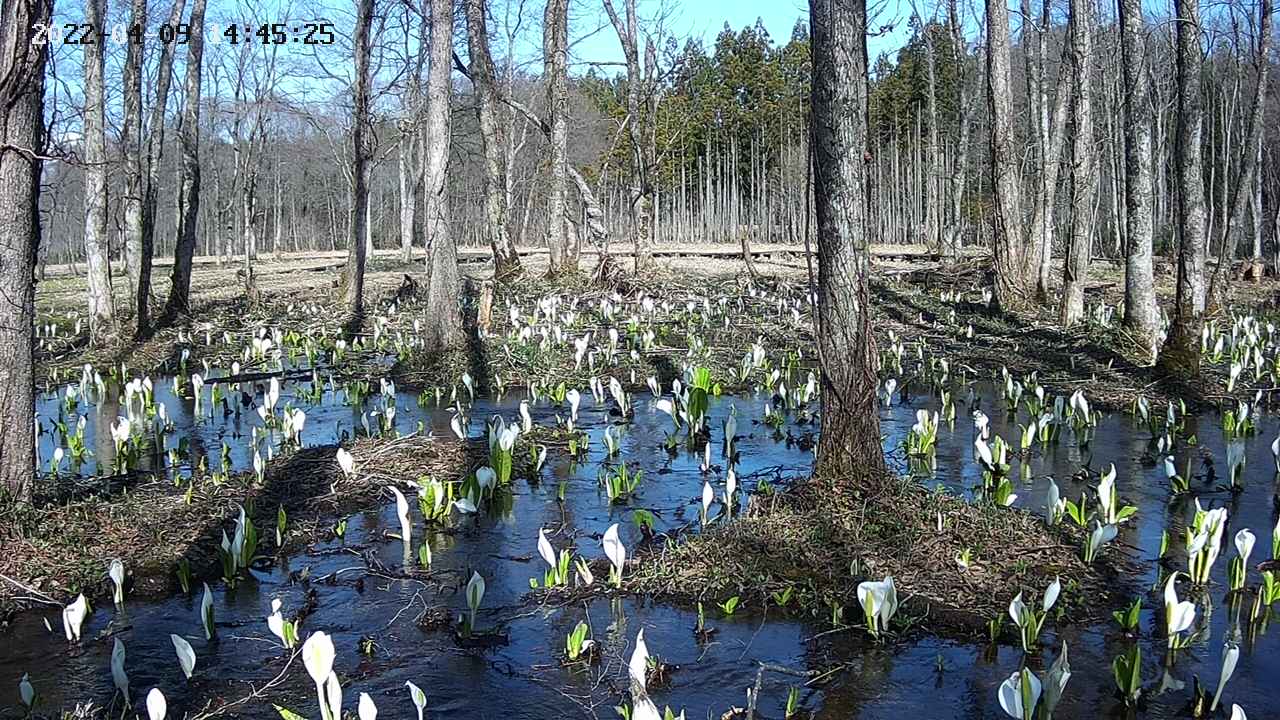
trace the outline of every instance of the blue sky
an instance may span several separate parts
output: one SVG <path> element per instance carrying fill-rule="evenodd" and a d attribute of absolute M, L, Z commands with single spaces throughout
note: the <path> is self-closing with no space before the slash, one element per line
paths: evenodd
<path fill-rule="evenodd" d="M 807 20 L 809 0 L 667 0 L 672 9 L 668 24 L 677 37 L 700 36 L 707 47 L 711 47 L 726 22 L 735 30 L 754 24 L 759 18 L 775 42 L 786 42 L 798 18 Z M 582 39 L 575 47 L 574 54 L 580 61 L 621 61 L 621 52 L 616 35 L 603 11 L 599 0 L 575 0 L 577 20 L 576 31 L 582 36 L 603 25 L 603 29 Z M 894 52 L 904 41 L 911 4 L 903 0 L 885 0 L 881 3 L 869 0 L 877 13 L 872 22 L 873 26 L 894 25 L 893 31 L 881 37 L 869 37 L 869 52 L 873 59 L 882 52 Z M 659 6 L 658 0 L 638 0 L 638 11 L 643 18 L 653 16 Z M 621 0 L 614 0 L 620 10 Z"/>

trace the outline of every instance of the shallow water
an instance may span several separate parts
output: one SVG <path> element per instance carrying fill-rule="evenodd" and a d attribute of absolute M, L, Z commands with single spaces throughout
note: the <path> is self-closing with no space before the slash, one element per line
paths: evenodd
<path fill-rule="evenodd" d="M 673 666 L 669 683 L 652 691 L 656 703 L 686 710 L 688 718 L 718 717 L 731 706 L 743 707 L 761 664 L 827 674 L 825 683 L 801 691 L 802 706 L 818 717 L 1002 718 L 995 687 L 1020 666 L 1021 649 L 923 639 L 885 649 L 856 629 L 811 641 L 829 625 L 787 619 L 747 604 L 730 620 L 708 605 L 708 621 L 720 630 L 709 643 L 694 638 L 695 612 L 636 599 L 544 608 L 528 596 L 529 580 L 544 571 L 535 549 L 538 528 L 546 528 L 557 550 L 575 540 L 578 554 L 600 558 L 599 534 L 616 521 L 629 549 L 641 540 L 631 514 L 640 507 L 654 513 L 659 532 L 697 522 L 701 455 L 682 452 L 672 459 L 659 447 L 671 421 L 638 392 L 636 419 L 623 429 L 620 457 L 645 470 L 638 495 L 626 504 L 611 506 L 597 482 L 608 412 L 585 392 L 579 424 L 593 435 L 589 459 L 575 464 L 552 449 L 538 483 L 514 480 L 510 508 L 453 520 L 454 532 L 432 534 L 433 572 L 418 581 L 368 575 L 364 550 L 391 568 L 403 562 L 403 544 L 382 534 L 399 530 L 393 503 L 351 516 L 345 542 L 321 542 L 230 590 L 213 585 L 219 638 L 206 643 L 197 620 L 198 597 L 128 602 L 120 616 L 105 603 L 86 622 L 84 644 L 72 649 L 62 640 L 58 610 L 23 614 L 0 633 L 0 703 L 17 712 L 17 680 L 28 672 L 46 708 L 113 700 L 109 660 L 114 636 L 124 641 L 135 703 L 154 685 L 166 692 L 172 718 L 244 697 L 282 673 L 284 658 L 264 623 L 272 598 L 281 598 L 286 616 L 304 604 L 308 586 L 319 600 L 301 633 L 323 630 L 334 636 L 347 711 L 353 713 L 359 692 L 369 692 L 385 717 L 413 717 L 405 680 L 424 688 L 434 717 L 616 717 L 613 707 L 626 700 L 626 659 L 641 627 L 651 652 Z M 1158 579 L 1155 558 L 1165 528 L 1182 569 L 1181 530 L 1192 508 L 1191 498 L 1170 503 L 1162 466 L 1142 463 L 1150 434 L 1127 415 L 1105 416 L 1084 448 L 1065 430 L 1059 444 L 1037 449 L 1028 461 L 1034 481 L 1017 484 L 1018 505 L 1037 510 L 1043 503 L 1048 476 L 1056 477 L 1064 496 L 1075 499 L 1083 486 L 1069 479 L 1083 464 L 1096 471 L 1116 463 L 1120 496 L 1140 509 L 1107 552 L 1128 551 L 1142 563 L 1132 586 L 1143 594 Z M 1231 512 L 1222 556 L 1214 567 L 1213 608 L 1207 639 L 1180 654 L 1169 674 L 1187 688 L 1156 695 L 1165 656 L 1158 594 L 1145 596 L 1141 640 L 1149 699 L 1140 717 L 1182 717 L 1194 675 L 1215 686 L 1224 639 L 1236 617 L 1223 601 L 1234 532 L 1249 526 L 1258 537 L 1253 563 L 1269 557 L 1275 475 L 1269 445 L 1280 424 L 1264 415 L 1257 435 L 1247 441 L 1246 490 L 1236 497 L 1191 481 L 1205 507 L 1226 503 Z M 1057 718 L 1127 717 L 1113 691 L 1110 661 L 1128 645 L 1114 625 L 1065 628 L 1073 673 Z M 738 411 L 741 486 L 805 474 L 813 457 L 756 422 L 764 397 L 720 398 L 712 402 L 713 462 L 719 462 L 720 424 L 732 405 Z M 194 451 L 216 462 L 225 441 L 235 470 L 251 467 L 253 411 L 200 418 L 162 382 L 155 392 Z M 1249 598 L 1240 610 L 1243 657 L 1223 697 L 1261 718 L 1271 712 L 1269 680 L 1280 676 L 1276 631 L 1248 631 Z M 474 569 L 487 583 L 479 625 L 503 630 L 509 643 L 485 649 L 458 647 L 450 630 L 421 630 L 414 620 L 427 606 L 447 608 L 455 616 L 466 607 L 461 588 Z M 972 455 L 971 407 L 960 404 L 954 430 L 941 430 L 932 482 L 967 494 L 981 479 Z M 280 401 L 306 410 L 305 445 L 329 444 L 360 425 L 360 411 L 344 404 L 342 390 L 326 391 L 318 404 L 305 403 L 286 383 Z M 302 667 L 293 667 L 282 682 L 233 710 L 234 716 L 276 717 L 272 702 L 315 716 L 314 690 Z M 565 636 L 579 620 L 589 621 L 594 639 L 606 645 L 605 662 L 585 670 L 561 667 Z M 438 435 L 448 435 L 451 412 L 400 393 L 396 426 L 403 433 L 422 425 Z M 762 675 L 758 714 L 781 718 L 789 686 L 803 686 L 803 677 L 770 670 Z M 1225 482 L 1225 445 L 1217 417 L 1188 418 L 1188 430 L 1217 461 L 1219 482 Z M 919 406 L 934 407 L 933 399 L 881 409 L 887 449 L 898 448 Z M 104 427 L 118 410 L 106 404 L 90 413 L 86 435 L 97 460 L 109 468 L 114 451 Z M 483 420 L 496 412 L 514 420 L 519 399 L 511 395 L 475 403 L 470 434 L 483 433 Z M 977 386 L 994 432 L 1012 440 L 1018 431 L 985 386 Z M 168 634 L 186 636 L 198 656 L 194 679 L 183 681 Z M 1031 667 L 1042 669 L 1059 651 L 1056 623 L 1050 619 Z M 533 406 L 534 422 L 545 426 L 567 412 L 543 402 Z M 60 412 L 57 397 L 45 396 L 38 407 L 45 425 Z M 373 653 L 365 658 L 357 649 L 363 636 L 374 640 Z M 798 435 L 814 428 L 791 420 L 783 430 Z M 48 462 L 54 442 L 46 433 L 40 453 Z M 313 582 L 290 582 L 290 573 L 304 571 Z M 722 493 L 724 472 L 716 471 L 711 482 Z M 1180 470 L 1189 450 L 1177 453 Z"/>

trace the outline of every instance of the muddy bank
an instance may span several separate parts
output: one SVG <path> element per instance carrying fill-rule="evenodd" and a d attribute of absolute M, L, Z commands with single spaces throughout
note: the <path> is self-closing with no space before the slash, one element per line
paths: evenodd
<path fill-rule="evenodd" d="M 230 533 L 242 506 L 257 528 L 260 558 L 254 567 L 268 568 L 278 556 L 335 536 L 335 524 L 347 515 L 381 504 L 389 497 L 387 485 L 416 482 L 423 474 L 455 479 L 486 462 L 488 445 L 480 440 L 467 443 L 454 439 L 426 438 L 416 434 L 398 438 L 362 438 L 345 445 L 355 460 L 356 473 L 346 477 L 336 459 L 337 445 L 316 446 L 290 451 L 268 462 L 261 482 L 253 472 L 241 472 L 222 477 L 173 478 L 143 473 L 112 478 L 45 480 L 34 507 L 11 506 L 0 520 L 0 619 L 33 605 L 69 602 L 80 591 L 92 600 L 110 595 L 106 558 L 120 558 L 128 569 L 129 597 L 159 598 L 178 589 L 177 567 L 186 563 L 196 583 L 221 578 L 220 545 L 224 532 Z M 285 530 L 277 543 L 276 532 L 280 509 L 286 513 Z"/>

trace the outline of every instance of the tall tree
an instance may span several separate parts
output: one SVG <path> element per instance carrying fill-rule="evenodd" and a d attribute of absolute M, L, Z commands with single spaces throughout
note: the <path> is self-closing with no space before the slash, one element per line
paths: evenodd
<path fill-rule="evenodd" d="M 144 337 L 150 332 L 150 297 L 154 250 L 155 222 L 160 181 L 159 175 L 163 156 L 166 125 L 166 112 L 173 73 L 172 68 L 176 43 L 161 43 L 151 115 L 146 129 L 145 152 L 143 158 L 144 172 L 142 192 L 142 212 L 137 261 L 129 261 L 135 304 L 135 331 L 137 336 Z M 178 27 L 185 8 L 185 0 L 174 0 L 167 23 L 167 27 Z"/>
<path fill-rule="evenodd" d="M 1160 367 L 1169 373 L 1184 376 L 1198 372 L 1200 361 L 1198 344 L 1206 298 L 1206 213 L 1201 148 L 1201 77 L 1203 58 L 1200 36 L 1199 0 L 1174 0 L 1176 30 L 1175 37 L 1177 108 L 1174 155 L 1177 190 L 1177 231 L 1179 243 L 1177 265 L 1177 278 L 1174 314 L 1159 362 Z"/>
<path fill-rule="evenodd" d="M 424 199 L 423 210 L 428 278 L 426 344 L 440 349 L 460 347 L 465 341 L 459 298 L 461 285 L 455 241 L 450 233 L 447 187 L 447 169 L 450 145 L 450 101 L 453 16 L 452 0 L 424 0 L 430 11 L 430 45 L 427 81 L 427 104 L 423 127 L 422 147 Z"/>
<path fill-rule="evenodd" d="M 543 51 L 544 57 L 544 80 L 546 87 L 547 116 L 550 127 L 548 150 L 549 157 L 546 218 L 546 236 L 550 257 L 550 273 L 554 274 L 577 269 L 569 264 L 576 264 L 576 257 L 571 252 L 566 216 L 568 183 L 567 162 L 567 121 L 568 99 L 567 64 L 567 28 L 568 0 L 547 0 L 544 16 Z"/>
<path fill-rule="evenodd" d="M 40 37 L 38 29 L 48 25 L 53 12 L 53 0 L 6 0 L 0 7 L 0 219 L 0 302 L 0 420 L 6 429 L 0 436 L 0 488 L 21 501 L 29 498 L 35 458 L 34 391 L 34 322 L 35 266 L 41 234 L 39 214 L 39 185 L 44 148 L 43 101 L 48 36 Z"/>
<path fill-rule="evenodd" d="M 658 102 L 656 75 L 657 71 L 656 52 L 651 39 L 646 42 L 643 68 L 639 57 L 641 37 L 635 0 L 623 0 L 625 17 L 620 16 L 611 0 L 603 0 L 604 6 L 621 44 L 627 71 L 626 92 L 627 126 L 632 153 L 630 187 L 630 204 L 635 270 L 641 270 L 652 263 L 654 197 L 655 193 L 654 176 L 656 169 L 656 126 L 655 119 Z"/>
<path fill-rule="evenodd" d="M 1093 58 L 1094 0 L 1071 0 L 1069 18 L 1073 85 L 1072 89 L 1074 122 L 1070 237 L 1064 264 L 1062 300 L 1060 319 L 1063 326 L 1069 326 L 1082 319 L 1084 311 L 1084 294 L 1093 242 L 1095 202 L 1098 180 L 1096 149 L 1094 139 L 1091 88 Z"/>
<path fill-rule="evenodd" d="M 357 323 L 363 312 L 365 274 L 368 250 L 369 194 L 369 162 L 372 151 L 372 131 L 370 114 L 371 56 L 370 39 L 375 0 L 357 0 L 356 7 L 357 11 L 354 35 L 354 63 L 355 77 L 352 90 L 353 104 L 351 131 L 351 211 L 349 224 L 348 257 L 343 280 L 342 302 Z"/>
<path fill-rule="evenodd" d="M 115 316 L 110 273 L 108 222 L 108 175 L 105 116 L 104 53 L 102 42 L 93 42 L 81 46 L 83 53 L 84 100 L 83 144 L 84 152 L 84 208 L 85 214 L 84 237 L 87 271 L 88 305 L 91 333 L 96 338 L 114 333 Z M 85 0 L 85 23 L 94 28 L 103 28 L 106 20 L 106 0 Z"/>
<path fill-rule="evenodd" d="M 817 321 L 823 397 L 822 430 L 818 451 L 818 472 L 830 478 L 856 476 L 864 480 L 878 479 L 884 467 L 877 404 L 876 358 L 868 301 L 869 239 L 867 157 L 868 70 L 866 44 L 867 23 L 866 0 L 810 0 L 810 13 L 813 71 L 811 92 L 813 169 L 818 249 Z"/>
<path fill-rule="evenodd" d="M 986 72 L 990 133 L 990 150 L 993 179 L 993 263 L 995 270 L 994 302 L 1004 310 L 1024 308 L 1030 296 L 1031 280 L 1031 253 L 1024 243 L 1021 218 L 1019 157 L 1015 144 L 1013 97 L 1011 82 L 1010 39 L 1008 8 L 1004 0 L 986 0 L 987 35 Z"/>
<path fill-rule="evenodd" d="M 1272 31 L 1272 0 L 1259 0 L 1258 32 L 1254 64 L 1257 82 L 1251 103 L 1240 159 L 1230 186 L 1230 194 L 1224 209 L 1226 213 L 1222 226 L 1219 259 L 1210 284 L 1210 297 L 1219 306 L 1225 305 L 1231 267 L 1236 254 L 1239 236 L 1234 230 L 1243 223 L 1252 194 L 1253 176 L 1257 171 L 1258 145 L 1262 136 L 1264 107 L 1267 96 L 1269 69 L 1272 61 L 1269 54 Z"/>
<path fill-rule="evenodd" d="M 1125 208 L 1125 300 L 1124 323 L 1153 360 L 1158 346 L 1159 317 L 1154 288 L 1153 257 L 1154 227 L 1152 207 L 1153 170 L 1151 153 L 1152 131 L 1152 110 L 1143 31 L 1143 13 L 1141 0 L 1118 0 L 1119 26 L 1124 84 Z"/>
<path fill-rule="evenodd" d="M 197 227 L 200 209 L 201 173 L 199 157 L 201 81 L 203 63 L 204 23 L 207 0 L 195 0 L 189 23 L 190 38 L 188 42 L 185 85 L 185 105 L 179 129 L 181 176 L 178 191 L 178 226 L 170 291 L 165 310 L 165 321 L 172 322 L 189 311 L 192 266 L 197 239 Z"/>
<path fill-rule="evenodd" d="M 485 0 L 465 0 L 470 65 L 469 74 L 476 97 L 476 108 L 484 160 L 483 178 L 485 233 L 489 237 L 494 259 L 496 277 L 505 278 L 520 273 L 520 260 L 507 228 L 507 206 L 505 192 L 505 168 L 503 158 L 503 134 L 498 115 L 498 106 L 501 98 L 489 45 Z"/>
<path fill-rule="evenodd" d="M 121 135 L 125 174 L 125 188 L 123 198 L 125 261 L 130 293 L 135 313 L 135 332 L 140 321 L 145 325 L 146 319 L 137 316 L 144 303 L 139 303 L 139 283 L 142 261 L 142 233 L 145 172 L 142 147 L 143 83 L 142 77 L 143 45 L 130 34 L 127 46 L 124 70 L 124 120 Z M 147 0 L 132 0 L 131 6 L 130 27 L 147 28 Z"/>

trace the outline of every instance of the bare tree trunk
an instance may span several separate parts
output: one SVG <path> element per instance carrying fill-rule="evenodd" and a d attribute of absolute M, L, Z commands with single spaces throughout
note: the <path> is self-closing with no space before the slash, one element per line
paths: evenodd
<path fill-rule="evenodd" d="M 415 216 L 416 206 L 415 200 L 420 172 L 414 150 L 415 138 L 418 133 L 416 122 L 401 134 L 397 155 L 398 159 L 399 194 L 399 224 L 402 260 L 406 264 L 412 261 L 412 250 L 414 242 L 416 220 Z"/>
<path fill-rule="evenodd" d="M 497 108 L 500 98 L 497 87 L 494 66 L 489 48 L 485 0 L 465 0 L 470 63 L 470 76 L 476 96 L 476 105 L 485 162 L 484 180 L 485 232 L 490 239 L 495 265 L 495 277 L 507 278 L 520 273 L 519 256 L 511 242 L 507 226 L 507 210 L 505 198 L 505 174 L 508 170 L 503 165 L 503 141 Z"/>
<path fill-rule="evenodd" d="M 1003 310 L 1014 310 L 1026 307 L 1031 296 L 1031 272 L 1030 256 L 1022 232 L 1021 208 L 1019 198 L 1020 173 L 1015 141 L 1012 88 L 1010 78 L 1010 44 L 1008 10 L 1004 0 L 986 0 L 986 11 L 988 42 L 987 63 L 988 106 L 990 111 L 990 144 L 994 199 L 992 252 L 995 271 L 994 303 Z"/>
<path fill-rule="evenodd" d="M 365 273 L 368 252 L 369 160 L 371 154 L 370 99 L 370 39 L 374 0 L 358 0 L 354 40 L 355 82 L 353 88 L 353 113 L 351 133 L 352 154 L 351 169 L 351 189 L 352 193 L 348 258 L 344 273 L 342 303 L 350 314 L 353 325 L 358 325 L 363 312 Z"/>
<path fill-rule="evenodd" d="M 143 303 L 139 302 L 140 275 L 142 270 L 143 198 L 145 191 L 142 139 L 142 74 L 143 44 L 130 36 L 127 45 L 124 72 L 124 121 L 121 136 L 125 169 L 125 188 L 123 203 L 126 272 L 135 312 Z M 132 0 L 130 23 L 131 27 L 147 27 L 147 0 Z M 139 326 L 135 316 L 135 335 Z"/>
<path fill-rule="evenodd" d="M 200 184 L 201 176 L 199 159 L 201 80 L 204 37 L 204 17 L 207 0 L 196 0 L 191 13 L 185 85 L 185 106 L 179 132 L 181 152 L 181 181 L 179 191 L 179 206 L 178 227 L 170 291 L 165 311 L 166 322 L 173 322 L 178 316 L 189 312 L 192 263 L 197 240 L 197 228 L 200 205 Z"/>
<path fill-rule="evenodd" d="M 85 214 L 84 237 L 88 283 L 88 305 L 91 333 L 95 341 L 100 337 L 114 335 L 114 302 L 111 289 L 108 225 L 108 175 L 105 127 L 104 56 L 103 42 L 83 44 L 83 60 L 85 109 L 83 129 L 84 167 L 84 208 Z M 85 0 L 85 23 L 95 28 L 103 27 L 106 17 L 106 0 Z"/>
<path fill-rule="evenodd" d="M 1154 228 L 1152 213 L 1152 111 L 1143 32 L 1143 18 L 1141 0 L 1120 0 L 1118 7 L 1124 83 L 1125 201 L 1126 270 L 1124 324 L 1148 352 L 1150 359 L 1154 360 L 1159 338 L 1159 318 L 1154 285 L 1153 256 Z"/>
<path fill-rule="evenodd" d="M 876 354 L 870 324 L 867 284 L 869 266 L 867 148 L 868 74 L 866 48 L 866 0 L 810 0 L 813 74 L 812 95 L 813 154 L 819 263 L 818 282 L 818 332 L 822 382 L 823 412 L 817 462 L 818 473 L 832 479 L 839 477 L 866 484 L 879 481 L 884 465 L 877 408 Z"/>
<path fill-rule="evenodd" d="M 156 87 L 146 139 L 146 150 L 144 159 L 146 174 L 144 181 L 139 260 L 135 291 L 135 333 L 137 337 L 144 337 L 150 333 L 150 302 L 152 269 L 154 252 L 155 222 L 166 126 L 166 111 L 172 76 L 172 69 L 175 43 L 162 43 L 157 70 Z M 168 20 L 168 27 L 175 27 L 180 23 L 185 6 L 185 0 L 174 0 Z"/>
<path fill-rule="evenodd" d="M 36 29 L 49 24 L 53 6 L 52 0 L 6 0 L 0 8 L 0 217 L 5 219 L 0 225 L 0 419 L 5 429 L 0 436 L 0 491 L 19 501 L 29 501 L 35 460 L 34 331 L 35 266 L 41 235 L 38 198 L 44 140 L 43 95 L 48 45 Z"/>
<path fill-rule="evenodd" d="M 1272 0 L 1259 0 L 1259 28 L 1255 61 L 1257 84 L 1253 97 L 1239 165 L 1230 185 L 1230 195 L 1223 208 L 1224 220 L 1221 233 L 1222 241 L 1218 264 L 1212 276 L 1210 287 L 1210 297 L 1217 306 L 1225 306 L 1231 271 L 1238 239 L 1233 229 L 1243 220 L 1252 191 L 1253 175 L 1256 171 L 1258 154 L 1255 150 L 1262 136 L 1264 107 L 1267 91 L 1268 72 L 1272 61 L 1269 55 L 1272 30 Z"/>
<path fill-rule="evenodd" d="M 567 55 L 567 26 L 568 0 L 548 0 L 545 8 L 543 41 L 544 63 L 544 81 L 546 85 L 547 119 L 550 126 L 546 224 L 546 240 L 550 256 L 550 275 L 577 270 L 568 266 L 571 255 L 567 230 L 567 112 L 568 108 Z"/>
<path fill-rule="evenodd" d="M 431 29 L 429 66 L 427 80 L 427 102 L 422 149 L 424 192 L 423 221 L 425 229 L 428 282 L 427 318 L 425 344 L 442 350 L 461 347 L 466 341 L 459 304 L 461 281 L 457 258 L 456 242 L 450 232 L 447 190 L 447 169 L 450 145 L 450 110 L 449 106 L 453 27 L 452 0 L 424 0 L 424 6 L 429 4 Z"/>
<path fill-rule="evenodd" d="M 656 151 L 654 116 L 657 102 L 654 75 L 656 71 L 656 52 L 651 41 L 646 45 L 643 69 L 640 57 L 640 35 L 636 10 L 636 0 L 624 0 L 625 19 L 619 16 L 611 0 L 604 0 L 604 7 L 619 38 L 627 68 L 627 123 L 632 149 L 632 163 L 630 185 L 631 230 L 634 248 L 634 267 L 638 272 L 652 264 L 653 228 L 652 219 L 654 190 L 652 182 Z"/>
<path fill-rule="evenodd" d="M 1199 0 L 1175 0 L 1176 41 L 1177 124 L 1174 154 L 1177 186 L 1177 213 L 1179 242 L 1177 281 L 1174 317 L 1158 364 L 1165 372 L 1181 376 L 1194 375 L 1199 370 L 1200 354 L 1198 345 L 1206 298 L 1205 275 L 1206 253 L 1206 212 L 1201 160 L 1201 71 L 1203 56 L 1200 39 Z"/>
<path fill-rule="evenodd" d="M 1091 88 L 1093 56 L 1093 0 L 1070 0 L 1070 32 L 1074 111 L 1071 232 L 1064 264 L 1062 300 L 1060 319 L 1062 326 L 1067 327 L 1082 319 L 1084 312 L 1084 294 L 1093 244 L 1094 226 L 1093 217 L 1097 194 L 1098 170 L 1093 130 Z"/>

